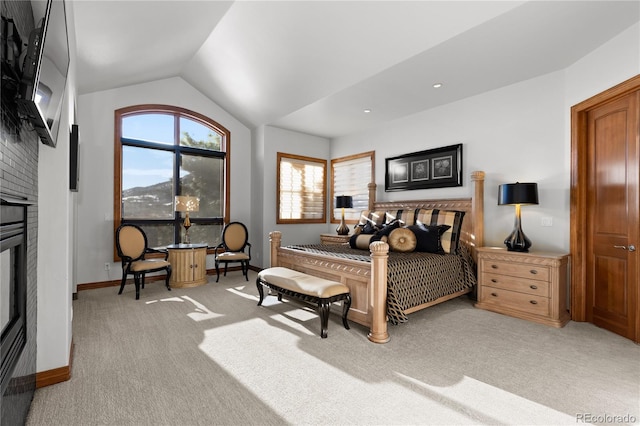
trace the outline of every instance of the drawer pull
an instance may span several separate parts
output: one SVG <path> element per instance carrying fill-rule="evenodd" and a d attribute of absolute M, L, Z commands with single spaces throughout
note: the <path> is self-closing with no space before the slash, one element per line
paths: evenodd
<path fill-rule="evenodd" d="M 498 296 L 498 294 L 494 292 L 493 293 L 492 291 L 491 296 L 496 297 Z"/>
<path fill-rule="evenodd" d="M 530 273 L 536 275 L 538 273 L 537 270 L 530 270 Z"/>
<path fill-rule="evenodd" d="M 534 305 L 536 305 L 538 302 L 534 300 L 530 300 L 530 303 Z"/>
<path fill-rule="evenodd" d="M 491 267 L 493 269 L 498 269 L 498 266 L 494 264 L 492 264 Z"/>
<path fill-rule="evenodd" d="M 497 280 L 495 279 L 491 279 L 491 282 L 496 283 L 497 283 Z"/>
<path fill-rule="evenodd" d="M 530 285 L 530 288 L 535 290 L 539 288 L 535 285 Z"/>

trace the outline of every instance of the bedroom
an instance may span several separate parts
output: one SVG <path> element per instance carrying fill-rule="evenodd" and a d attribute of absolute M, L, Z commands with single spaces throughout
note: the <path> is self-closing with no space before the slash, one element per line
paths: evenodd
<path fill-rule="evenodd" d="M 181 105 L 209 116 L 231 129 L 233 147 L 231 212 L 233 219 L 247 223 L 255 248 L 255 267 L 265 266 L 268 246 L 267 232 L 281 229 L 289 243 L 312 242 L 323 232 L 333 232 L 334 224 L 276 226 L 273 198 L 275 191 L 275 156 L 278 151 L 329 159 L 376 149 L 376 180 L 381 183 L 385 157 L 458 143 L 464 143 L 465 186 L 451 190 L 423 190 L 412 193 L 377 194 L 383 198 L 431 198 L 469 195 L 468 173 L 474 170 L 486 170 L 487 242 L 499 246 L 513 224 L 513 209 L 496 206 L 497 184 L 518 180 L 539 182 L 541 204 L 523 211 L 523 226 L 536 248 L 565 251 L 569 248 L 570 129 L 569 109 L 573 105 L 622 82 L 640 73 L 639 25 L 636 18 L 634 22 L 565 66 L 437 107 L 413 113 L 362 132 L 330 138 L 311 135 L 268 125 L 250 128 L 179 76 L 149 80 L 122 87 L 83 93 L 71 86 L 70 92 L 77 95 L 77 122 L 81 124 L 83 143 L 81 153 L 82 170 L 80 192 L 72 195 L 56 177 L 67 168 L 66 141 L 55 150 L 40 148 L 39 177 L 39 212 L 63 211 L 65 215 L 42 216 L 39 229 L 38 300 L 38 346 L 50 349 L 38 352 L 38 371 L 51 371 L 68 365 L 72 335 L 70 324 L 72 313 L 70 295 L 78 284 L 115 280 L 120 275 L 116 264 L 105 272 L 104 263 L 112 261 L 112 182 L 113 109 L 142 102 Z M 553 227 L 540 227 L 541 217 L 553 218 Z M 59 251 L 60 240 L 65 243 L 65 252 L 55 257 L 47 254 Z M 251 160 L 250 174 L 245 166 Z"/>

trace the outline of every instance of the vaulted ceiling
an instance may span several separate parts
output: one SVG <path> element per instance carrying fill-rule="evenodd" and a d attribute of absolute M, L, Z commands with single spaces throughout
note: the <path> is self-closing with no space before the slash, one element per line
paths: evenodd
<path fill-rule="evenodd" d="M 178 75 L 249 127 L 266 124 L 326 137 L 334 137 L 361 131 L 378 124 L 564 68 L 640 20 L 640 2 L 636 1 L 204 1 L 115 1 L 90 0 L 73 2 L 77 49 L 78 93 L 85 94 Z"/>

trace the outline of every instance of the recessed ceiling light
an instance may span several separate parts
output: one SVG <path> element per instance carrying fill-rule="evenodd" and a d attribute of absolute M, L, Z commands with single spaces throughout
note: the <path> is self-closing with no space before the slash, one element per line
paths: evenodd
<path fill-rule="evenodd" d="M 366 113 L 370 113 L 371 111 L 371 109 L 364 109 L 364 111 L 362 112 Z"/>
<path fill-rule="evenodd" d="M 434 89 L 435 88 L 439 88 L 442 87 L 442 83 L 437 83 L 433 84 Z"/>

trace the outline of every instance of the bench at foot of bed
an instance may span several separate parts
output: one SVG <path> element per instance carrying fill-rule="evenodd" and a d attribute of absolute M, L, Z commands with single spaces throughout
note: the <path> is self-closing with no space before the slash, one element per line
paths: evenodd
<path fill-rule="evenodd" d="M 345 328 L 350 329 L 347 318 L 351 303 L 349 288 L 341 283 L 320 278 L 282 267 L 273 267 L 262 270 L 258 275 L 256 282 L 260 298 L 257 306 L 261 306 L 264 299 L 264 285 L 278 292 L 278 299 L 282 300 L 283 294 L 300 300 L 317 304 L 321 320 L 321 338 L 327 338 L 328 319 L 331 303 L 344 300 L 342 320 Z"/>

